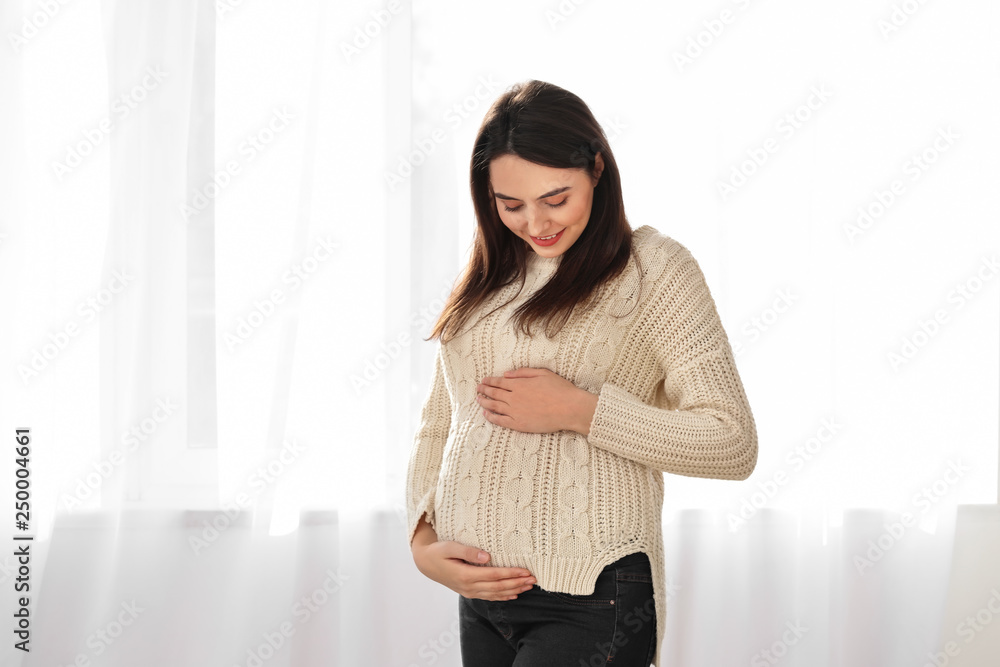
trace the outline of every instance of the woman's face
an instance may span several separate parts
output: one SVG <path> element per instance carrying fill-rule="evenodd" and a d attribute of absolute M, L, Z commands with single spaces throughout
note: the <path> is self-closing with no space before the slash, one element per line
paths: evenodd
<path fill-rule="evenodd" d="M 599 153 L 596 158 L 595 177 L 591 178 L 585 170 L 570 168 L 554 168 L 533 163 L 516 156 L 508 154 L 493 159 L 490 164 L 490 185 L 500 218 L 510 231 L 524 239 L 533 250 L 541 256 L 554 257 L 563 253 L 579 238 L 588 222 L 593 202 L 593 191 L 603 169 L 603 160 Z M 555 235 L 555 239 L 540 238 Z"/>

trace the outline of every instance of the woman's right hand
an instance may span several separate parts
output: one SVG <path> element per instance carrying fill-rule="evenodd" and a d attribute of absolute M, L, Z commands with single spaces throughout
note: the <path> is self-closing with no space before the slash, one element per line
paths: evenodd
<path fill-rule="evenodd" d="M 518 594 L 530 589 L 536 581 L 529 571 L 523 568 L 484 567 L 471 564 L 489 562 L 489 553 L 484 560 L 478 560 L 481 550 L 455 541 L 437 541 L 435 532 L 422 516 L 411 546 L 414 562 L 422 574 L 467 598 L 474 598 L 497 601 L 513 599 Z"/>

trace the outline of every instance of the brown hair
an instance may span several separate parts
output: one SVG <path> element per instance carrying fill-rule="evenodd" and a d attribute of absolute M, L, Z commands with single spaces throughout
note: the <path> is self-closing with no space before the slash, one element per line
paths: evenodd
<path fill-rule="evenodd" d="M 585 103 L 576 95 L 553 84 L 534 80 L 512 85 L 489 109 L 476 136 L 470 167 L 470 185 L 477 223 L 470 259 L 427 340 L 440 337 L 444 343 L 455 336 L 472 314 L 495 292 L 520 277 L 523 289 L 530 247 L 504 225 L 499 216 L 489 182 L 490 161 L 506 154 L 548 167 L 581 169 L 593 177 L 597 152 L 601 154 L 604 168 L 594 189 L 590 218 L 580 237 L 564 252 L 557 269 L 545 284 L 514 312 L 520 330 L 530 336 L 530 327 L 536 320 L 544 319 L 547 336 L 554 321 L 560 331 L 577 305 L 586 308 L 602 284 L 616 276 L 625 268 L 632 253 L 632 231 L 625 214 L 619 171 L 604 132 Z"/>

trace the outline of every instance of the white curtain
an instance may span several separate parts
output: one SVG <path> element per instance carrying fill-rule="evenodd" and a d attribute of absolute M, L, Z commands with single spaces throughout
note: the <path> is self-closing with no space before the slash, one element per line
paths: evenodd
<path fill-rule="evenodd" d="M 0 0 L 0 309 L 0 347 L 9 352 L 0 385 L 0 429 L 31 429 L 31 504 L 30 541 L 30 654 L 4 644 L 3 665 L 459 665 L 456 594 L 422 577 L 412 564 L 401 510 L 405 466 L 430 375 L 434 343 L 423 341 L 466 257 L 475 224 L 467 187 L 471 141 L 490 102 L 514 81 L 541 78 L 580 94 L 604 126 L 623 174 L 626 209 L 634 228 L 648 223 L 690 247 L 705 271 L 733 345 L 759 429 L 758 470 L 744 483 L 668 476 L 663 520 L 669 581 L 665 665 L 954 666 L 987 666 L 1000 652 L 1000 517 L 998 509 L 998 182 L 1000 16 L 993 4 L 732 2 L 718 5 L 566 2 L 504 4 L 226 0 Z M 16 618 L 18 563 L 11 547 L 0 561 L 6 619 Z M 14 453 L 0 467 L 4 498 L 15 496 Z"/>

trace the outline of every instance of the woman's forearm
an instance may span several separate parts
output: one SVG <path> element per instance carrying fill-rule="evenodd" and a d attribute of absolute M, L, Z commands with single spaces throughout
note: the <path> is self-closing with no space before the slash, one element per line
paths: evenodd
<path fill-rule="evenodd" d="M 438 541 L 436 532 L 430 523 L 426 519 L 426 512 L 421 517 L 416 528 L 413 539 L 411 543 L 411 549 L 415 546 L 421 546 Z"/>

